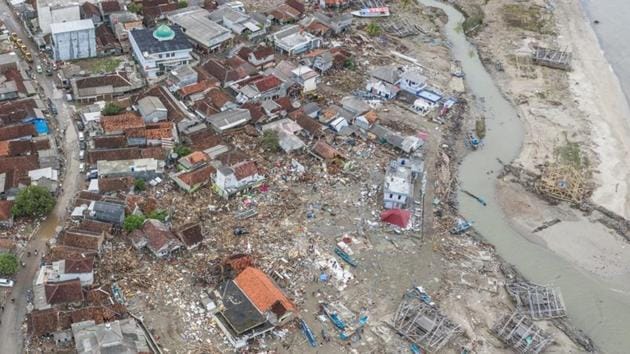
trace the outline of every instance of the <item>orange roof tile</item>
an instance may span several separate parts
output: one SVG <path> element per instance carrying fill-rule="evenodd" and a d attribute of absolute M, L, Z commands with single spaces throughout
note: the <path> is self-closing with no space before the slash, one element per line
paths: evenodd
<path fill-rule="evenodd" d="M 106 133 L 116 132 L 120 131 L 124 131 L 129 129 L 140 128 L 145 128 L 145 123 L 142 117 L 137 114 L 133 112 L 127 112 L 117 115 L 109 116 L 105 116 L 101 118 L 101 125 Z"/>
<path fill-rule="evenodd" d="M 201 81 L 184 87 L 179 90 L 180 95 L 183 97 L 196 93 L 205 91 L 206 90 L 211 87 L 209 81 L 205 80 Z"/>
<path fill-rule="evenodd" d="M 237 285 L 249 299 L 261 312 L 268 312 L 276 302 L 280 302 L 287 310 L 292 311 L 296 310 L 295 306 L 273 282 L 267 275 L 257 268 L 248 267 L 239 274 L 234 280 Z"/>

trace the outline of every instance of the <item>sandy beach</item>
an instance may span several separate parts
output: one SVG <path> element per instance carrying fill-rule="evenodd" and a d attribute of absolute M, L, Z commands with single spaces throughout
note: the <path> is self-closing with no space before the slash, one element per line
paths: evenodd
<path fill-rule="evenodd" d="M 630 108 L 618 80 L 604 56 L 597 38 L 578 0 L 562 0 L 557 2 L 552 17 L 543 17 L 550 28 L 538 33 L 507 26 L 502 16 L 486 16 L 486 26 L 473 40 L 488 63 L 500 64 L 501 69 L 495 69 L 495 65 L 487 65 L 501 88 L 515 105 L 525 129 L 525 138 L 521 152 L 515 163 L 531 171 L 540 172 L 540 166 L 555 161 L 558 149 L 570 143 L 575 143 L 586 158 L 592 175 L 593 192 L 592 201 L 626 218 L 630 217 L 630 168 L 627 157 L 630 153 L 630 141 L 624 137 L 630 136 Z M 573 54 L 572 71 L 568 72 L 532 65 L 528 57 L 535 45 L 568 50 Z M 484 8 L 485 13 L 502 14 L 509 1 L 491 1 Z M 532 5 L 546 6 L 544 1 L 531 1 Z"/>
<path fill-rule="evenodd" d="M 630 217 L 630 197 L 629 193 L 630 173 L 628 158 L 630 151 L 630 108 L 621 88 L 620 82 L 606 59 L 595 34 L 584 13 L 579 1 L 564 0 L 557 2 L 557 12 L 556 17 L 560 34 L 559 41 L 564 42 L 574 54 L 574 69 L 569 76 L 570 87 L 579 109 L 584 113 L 589 124 L 592 129 L 590 133 L 598 159 L 594 167 L 596 171 L 594 175 L 597 185 L 592 197 L 593 201 L 627 218 Z"/>

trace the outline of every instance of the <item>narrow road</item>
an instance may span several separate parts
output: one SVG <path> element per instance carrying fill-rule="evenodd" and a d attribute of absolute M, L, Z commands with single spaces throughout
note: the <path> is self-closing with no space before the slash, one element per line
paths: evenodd
<path fill-rule="evenodd" d="M 15 354 L 23 353 L 23 342 L 25 331 L 22 326 L 26 313 L 26 292 L 32 288 L 32 281 L 39 267 L 42 251 L 46 251 L 46 243 L 54 234 L 56 227 L 62 224 L 69 204 L 81 185 L 78 155 L 79 149 L 77 132 L 73 124 L 72 111 L 65 101 L 63 92 L 56 88 L 52 77 L 45 76 L 45 74 L 37 74 L 36 80 L 43 90 L 40 95 L 45 102 L 48 97 L 52 100 L 58 111 L 56 118 L 59 131 L 57 132 L 62 138 L 61 148 L 63 149 L 62 165 L 64 170 L 64 178 L 62 186 L 62 192 L 57 199 L 57 203 L 55 209 L 42 223 L 30 242 L 25 252 L 31 251 L 31 257 L 23 256 L 23 261 L 27 264 L 17 273 L 15 285 L 10 296 L 15 299 L 15 303 L 5 303 L 5 311 L 0 314 L 0 353 Z M 34 60 L 33 67 L 39 65 L 38 49 L 28 36 L 9 8 L 5 1 L 0 1 L 0 18 L 5 24 L 10 32 L 16 32 L 27 46 L 33 55 Z M 20 66 L 27 67 L 27 62 L 21 62 Z M 33 255 L 36 249 L 40 252 L 38 256 Z"/>

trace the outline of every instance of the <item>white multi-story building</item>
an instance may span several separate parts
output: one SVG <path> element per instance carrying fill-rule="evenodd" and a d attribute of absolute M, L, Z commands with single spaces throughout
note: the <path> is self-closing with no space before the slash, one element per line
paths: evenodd
<path fill-rule="evenodd" d="M 55 60 L 70 60 L 88 58 L 97 56 L 95 31 L 94 24 L 91 19 L 73 21 L 58 23 L 53 23 L 50 25 L 53 50 Z"/>
<path fill-rule="evenodd" d="M 70 0 L 37 0 L 36 4 L 37 8 L 38 24 L 43 34 L 47 34 L 51 33 L 51 24 L 81 20 L 79 2 Z"/>
<path fill-rule="evenodd" d="M 161 25 L 154 30 L 146 29 L 133 29 L 129 35 L 129 39 L 134 56 L 140 65 L 143 72 L 148 79 L 154 79 L 169 72 L 178 66 L 188 64 L 192 59 L 191 54 L 193 47 L 181 30 L 176 27 L 172 28 L 166 25 Z"/>

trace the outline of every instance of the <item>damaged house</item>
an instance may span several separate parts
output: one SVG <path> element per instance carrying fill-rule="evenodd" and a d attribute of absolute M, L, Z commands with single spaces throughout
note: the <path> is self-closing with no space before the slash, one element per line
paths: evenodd
<path fill-rule="evenodd" d="M 247 267 L 234 279 L 223 283 L 212 294 L 220 310 L 215 313 L 216 322 L 232 345 L 238 348 L 245 346 L 248 340 L 264 334 L 288 322 L 297 315 L 297 310 L 294 304 L 270 278 L 259 269 L 252 267 Z"/>

